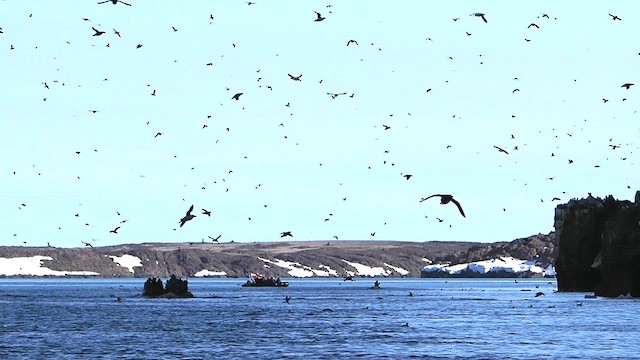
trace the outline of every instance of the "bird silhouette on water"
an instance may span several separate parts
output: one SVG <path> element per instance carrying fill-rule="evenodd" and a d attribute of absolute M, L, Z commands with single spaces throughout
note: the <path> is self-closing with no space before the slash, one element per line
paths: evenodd
<path fill-rule="evenodd" d="M 453 202 L 457 207 L 459 211 L 463 217 L 467 217 L 466 216 L 459 202 L 452 197 L 454 196 L 447 194 L 435 194 L 425 198 L 423 198 L 419 201 L 422 202 L 436 196 L 441 198 L 440 204 L 448 204 L 449 202 Z"/>
<path fill-rule="evenodd" d="M 193 212 L 194 207 L 192 204 L 191 206 L 184 217 L 180 220 L 180 227 L 182 227 L 186 222 L 191 220 L 197 216 L 191 214 L 192 210 Z"/>

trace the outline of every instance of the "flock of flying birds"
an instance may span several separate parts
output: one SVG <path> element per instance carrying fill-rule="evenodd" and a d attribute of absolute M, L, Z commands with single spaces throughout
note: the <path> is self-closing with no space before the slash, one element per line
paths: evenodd
<path fill-rule="evenodd" d="M 440 199 L 440 204 L 444 205 L 451 204 L 455 205 L 460 215 L 466 218 L 466 215 L 460 202 L 454 198 L 452 194 L 435 194 L 421 198 L 418 202 L 424 202 L 435 197 Z M 198 216 L 193 214 L 195 205 L 191 205 L 186 212 L 184 216 L 176 222 L 181 228 Z M 469 14 L 469 16 L 480 18 L 484 23 L 489 23 L 489 17 L 484 13 L 477 12 Z M 105 4 L 110 3 L 114 5 L 121 4 L 125 6 L 132 6 L 132 4 L 119 0 L 108 0 L 106 1 L 98 2 L 98 4 Z M 333 100 L 341 96 L 348 95 L 353 98 L 355 94 L 350 95 L 346 92 L 326 92 Z M 115 227 L 109 230 L 109 234 L 117 234 L 127 220 L 123 220 Z M 320 22 L 327 20 L 327 17 L 323 16 L 321 12 L 315 11 L 316 17 L 309 21 Z M 106 31 L 92 26 L 93 33 L 92 36 L 97 37 L 105 35 Z M 288 73 L 288 77 L 292 81 L 302 82 L 303 74 L 296 75 Z M 289 237 L 293 237 L 293 231 L 287 230 L 280 233 L 280 238 Z M 200 216 L 212 217 L 212 212 L 202 207 Z M 358 40 L 350 39 L 346 42 L 346 46 L 359 46 Z M 244 92 L 236 92 L 231 98 L 231 100 L 239 101 Z M 507 155 L 510 153 L 505 149 L 498 146 L 493 146 L 497 151 Z M 618 15 L 608 14 L 614 22 L 623 20 Z M 626 82 L 620 86 L 628 90 L 635 84 Z M 216 237 L 208 236 L 211 241 L 218 242 L 222 234 Z M 403 174 L 400 175 L 409 181 L 413 176 L 412 174 Z M 531 23 L 527 28 L 541 28 L 535 23 Z M 121 37 L 120 31 L 113 29 L 114 35 Z M 383 125 L 383 130 L 388 130 L 392 127 L 388 125 Z M 92 247 L 91 243 L 83 241 L 83 244 L 88 247 Z M 159 131 L 155 135 L 156 138 L 165 134 Z M 156 96 L 155 88 L 149 95 Z M 214 20 L 214 16 L 211 13 L 208 20 Z M 542 18 L 550 18 L 548 14 L 543 14 Z M 178 31 L 177 27 L 171 26 L 174 32 Z M 248 1 L 247 5 L 253 5 L 256 3 Z M 517 88 L 512 91 L 513 93 L 521 91 Z M 3 30 L 0 26 L 0 35 L 4 34 Z M 457 21 L 461 18 L 453 18 L 452 21 Z M 141 48 L 143 44 L 139 44 L 135 47 Z M 375 236 L 375 232 L 370 232 L 371 236 Z M 331 8 L 333 6 L 328 4 L 327 8 Z M 89 110 L 95 113 L 99 110 Z M 471 33 L 467 32 L 467 36 L 471 36 Z M 606 103 L 609 99 L 602 99 Z M 444 220 L 438 218 L 439 223 Z M 48 90 L 48 85 L 44 83 L 45 86 Z M 26 208 L 26 203 L 21 205 Z M 207 63 L 210 67 L 213 63 Z M 333 239 L 339 239 L 335 235 Z M 10 49 L 14 49 L 13 44 Z M 569 159 L 569 164 L 573 161 Z M 554 200 L 559 200 L 559 198 L 554 198 Z M 288 102 L 285 106 L 289 107 Z M 427 92 L 432 91 L 429 88 Z M 83 20 L 88 21 L 85 17 Z M 206 123 L 203 128 L 207 127 Z M 231 131 L 228 127 L 226 130 Z M 329 221 L 328 217 L 325 221 Z"/>

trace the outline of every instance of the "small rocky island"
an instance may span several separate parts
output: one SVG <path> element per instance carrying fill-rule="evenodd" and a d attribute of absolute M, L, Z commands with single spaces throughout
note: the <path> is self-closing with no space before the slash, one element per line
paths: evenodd
<path fill-rule="evenodd" d="M 558 251 L 555 267 L 559 291 L 594 292 L 596 296 L 614 297 L 630 295 L 634 297 L 640 297 L 640 191 L 637 191 L 634 202 L 616 200 L 610 195 L 603 199 L 590 195 L 584 199 L 575 199 L 556 207 L 554 223 L 558 245 Z"/>
<path fill-rule="evenodd" d="M 164 287 L 161 279 L 151 278 L 151 277 L 146 280 L 144 286 L 143 296 L 150 297 L 179 298 L 192 298 L 194 297 L 192 293 L 188 291 L 188 281 L 177 278 L 173 273 L 166 282 L 166 287 Z"/>

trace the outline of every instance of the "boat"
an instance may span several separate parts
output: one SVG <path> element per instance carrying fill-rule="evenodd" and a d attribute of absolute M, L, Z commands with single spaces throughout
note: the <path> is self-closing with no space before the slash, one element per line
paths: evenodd
<path fill-rule="evenodd" d="M 250 278 L 246 283 L 241 285 L 243 287 L 288 287 L 289 283 L 284 281 L 281 281 L 280 278 L 275 279 L 272 277 L 266 277 L 260 274 L 251 274 Z"/>

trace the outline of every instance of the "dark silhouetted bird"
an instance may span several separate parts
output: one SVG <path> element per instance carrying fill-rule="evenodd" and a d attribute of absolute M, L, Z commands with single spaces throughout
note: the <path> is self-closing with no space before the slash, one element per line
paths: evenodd
<path fill-rule="evenodd" d="M 191 220 L 197 216 L 191 214 L 192 210 L 193 212 L 194 207 L 192 204 L 191 206 L 184 217 L 180 220 L 180 227 L 182 227 L 186 222 Z"/>
<path fill-rule="evenodd" d="M 110 229 L 110 233 L 118 234 L 117 232 L 120 228 L 120 226 L 116 227 L 115 229 L 111 230 Z"/>
<path fill-rule="evenodd" d="M 473 13 L 469 15 L 472 16 L 481 17 L 484 22 L 486 23 L 488 22 L 486 18 L 484 13 Z"/>
<path fill-rule="evenodd" d="M 454 199 L 452 195 L 444 194 L 435 194 L 425 198 L 423 198 L 419 201 L 422 202 L 437 196 L 441 198 L 440 204 L 448 204 L 449 202 L 453 202 L 457 207 L 463 217 L 466 217 L 462 208 L 460 204 L 457 200 Z"/>
<path fill-rule="evenodd" d="M 527 27 L 529 28 L 534 27 L 539 29 L 539 26 L 537 24 L 533 23 L 532 23 Z"/>
<path fill-rule="evenodd" d="M 301 74 L 298 76 L 297 77 L 290 74 L 287 75 L 289 76 L 291 80 L 297 81 L 301 81 L 301 78 L 302 74 Z"/>
<path fill-rule="evenodd" d="M 494 146 L 494 148 L 498 149 L 498 151 L 506 154 L 509 154 L 507 151 L 497 146 Z"/>
<path fill-rule="evenodd" d="M 347 42 L 347 46 L 348 46 L 353 43 L 354 43 L 359 46 L 358 42 L 355 40 L 352 39 Z"/>
<path fill-rule="evenodd" d="M 628 89 L 635 84 L 631 83 L 626 83 L 621 86 L 622 87 L 623 87 L 627 89 Z"/>
<path fill-rule="evenodd" d="M 609 12 L 609 16 L 613 18 L 612 19 L 613 21 L 618 20 L 620 20 L 621 22 L 622 19 L 616 15 L 610 14 Z"/>
<path fill-rule="evenodd" d="M 284 231 L 286 232 L 281 232 L 280 237 L 282 238 L 287 236 L 292 237 L 293 237 L 292 232 L 290 231 Z"/>
<path fill-rule="evenodd" d="M 93 32 L 95 32 L 93 36 L 100 36 L 104 34 L 106 32 L 98 30 L 94 27 L 91 28 L 95 31 Z"/>
<path fill-rule="evenodd" d="M 86 247 L 90 247 L 93 248 L 92 244 L 91 244 L 87 242 L 82 241 L 82 242 Z"/>
<path fill-rule="evenodd" d="M 205 210 L 207 209 L 202 209 L 202 214 L 206 215 L 210 217 L 211 215 L 211 211 Z"/>
<path fill-rule="evenodd" d="M 107 1 L 98 2 L 98 4 L 102 4 L 111 2 L 113 4 L 121 3 L 128 6 L 131 6 L 131 4 L 124 2 L 120 0 L 105 0 Z"/>
<path fill-rule="evenodd" d="M 322 16 L 319 12 L 315 11 L 314 12 L 316 13 L 317 17 L 314 21 L 319 22 L 319 21 L 323 21 L 325 18 L 326 17 L 322 17 Z"/>
<path fill-rule="evenodd" d="M 237 93 L 231 98 L 234 100 L 239 100 L 240 96 L 244 94 L 242 93 Z"/>

